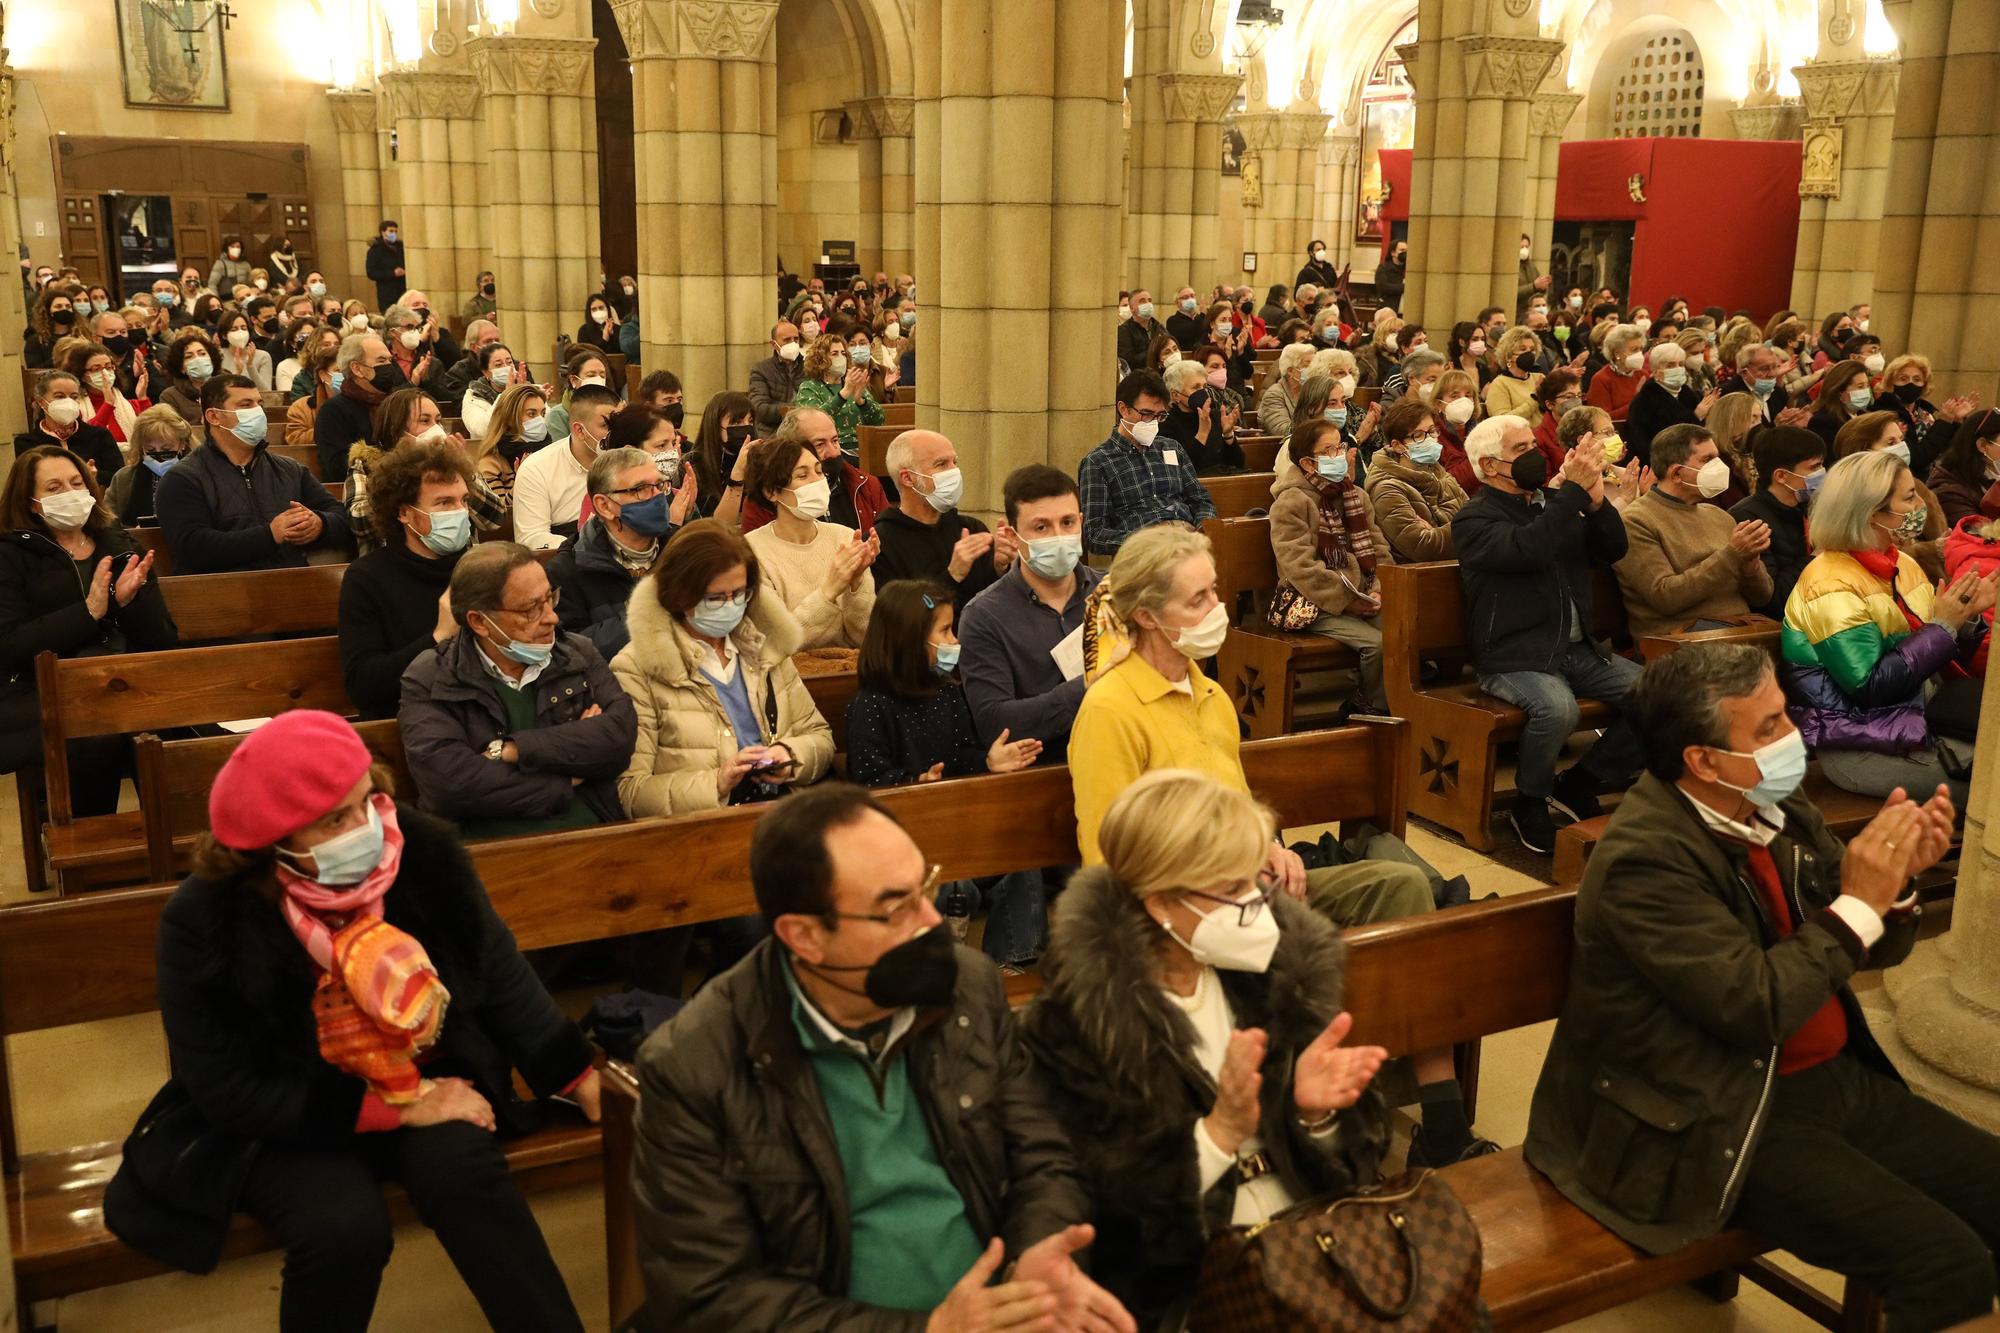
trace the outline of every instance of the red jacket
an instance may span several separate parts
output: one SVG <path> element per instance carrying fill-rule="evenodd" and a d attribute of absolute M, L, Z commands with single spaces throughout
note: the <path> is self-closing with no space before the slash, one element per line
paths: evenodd
<path fill-rule="evenodd" d="M 1557 420 L 1552 412 L 1546 411 L 1533 432 L 1536 445 L 1547 461 L 1549 476 L 1553 482 L 1562 467 L 1566 454 L 1559 441 Z"/>
<path fill-rule="evenodd" d="M 1616 423 L 1626 419 L 1632 400 L 1648 380 L 1643 371 L 1627 376 L 1608 366 L 1592 376 L 1585 398 L 1586 404 L 1606 411 Z"/>
<path fill-rule="evenodd" d="M 1441 445 L 1440 465 L 1458 482 L 1469 497 L 1481 488 L 1481 483 L 1472 468 L 1463 447 L 1464 433 L 1453 428 L 1440 414 L 1433 419 Z"/>
<path fill-rule="evenodd" d="M 1945 575 L 1943 586 L 1949 587 L 1968 568 L 1985 578 L 2000 569 L 2000 539 L 1981 537 L 1977 531 L 1992 522 L 1981 515 L 1972 515 L 1960 521 L 1947 536 L 1944 549 Z M 1981 643 L 1971 669 L 1975 675 L 1984 677 L 1991 640 L 1994 612 L 1990 608 L 1985 614 L 1989 629 L 1987 640 Z"/>
<path fill-rule="evenodd" d="M 858 519 L 858 531 L 865 534 L 873 530 L 877 517 L 890 506 L 880 479 L 850 464 L 843 468 L 844 481 Z M 746 491 L 742 504 L 740 516 L 740 529 L 745 535 L 773 521 L 776 512 Z"/>

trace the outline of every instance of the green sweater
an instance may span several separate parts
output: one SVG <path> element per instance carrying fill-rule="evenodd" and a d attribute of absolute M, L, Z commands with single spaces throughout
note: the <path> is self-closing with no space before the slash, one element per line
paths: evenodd
<path fill-rule="evenodd" d="M 841 396 L 838 386 L 831 386 L 820 380 L 808 378 L 801 380 L 794 397 L 793 408 L 811 408 L 827 412 L 834 420 L 842 450 L 849 455 L 858 454 L 858 428 L 863 425 L 882 425 L 886 418 L 883 410 L 870 393 L 864 391 L 859 400 L 850 400 Z"/>
<path fill-rule="evenodd" d="M 818 1084 L 838 1146 L 848 1205 L 851 1240 L 847 1295 L 852 1300 L 889 1309 L 924 1311 L 936 1308 L 985 1248 L 970 1223 L 962 1197 L 939 1160 L 921 1104 L 921 1093 L 911 1086 L 901 1046 L 891 1047 L 885 1061 L 871 1063 L 856 1052 L 834 1042 L 804 1009 L 806 1002 L 788 966 L 785 977 L 794 994 L 793 1022 Z"/>
<path fill-rule="evenodd" d="M 469 840 L 558 831 L 594 826 L 601 822 L 596 813 L 573 789 L 569 804 L 561 814 L 546 820 L 515 818 L 466 819 L 459 821 L 460 836 Z M 493 685 L 507 718 L 507 734 L 513 736 L 534 729 L 537 725 L 533 691 L 502 684 L 496 680 Z"/>

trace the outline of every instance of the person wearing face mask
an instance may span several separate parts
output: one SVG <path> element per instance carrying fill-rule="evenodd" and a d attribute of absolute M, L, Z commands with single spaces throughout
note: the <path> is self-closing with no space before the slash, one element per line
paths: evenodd
<path fill-rule="evenodd" d="M 1645 335 L 1632 324 L 1617 324 L 1606 333 L 1603 340 L 1604 366 L 1588 377 L 1585 401 L 1609 414 L 1614 422 L 1623 423 L 1637 394 L 1650 381 L 1646 373 Z"/>
<path fill-rule="evenodd" d="M 1183 349 L 1192 349 L 1208 341 L 1212 321 L 1204 315 L 1201 303 L 1192 287 L 1182 287 L 1176 294 L 1175 307 L 1166 320 L 1166 330 Z"/>
<path fill-rule="evenodd" d="M 1038 1310 L 1046 1327 L 1137 1333 L 1132 1317 L 1074 1261 L 1095 1235 L 1067 1141 L 1022 1044 L 993 963 L 954 942 L 933 901 L 938 873 L 890 813 L 861 788 L 833 783 L 783 800 L 757 823 L 750 849 L 751 880 L 770 935 L 732 970 L 710 982 L 641 1056 L 634 1176 L 641 1265 L 648 1279 L 649 1312 L 665 1326 L 767 1328 L 796 1323 L 802 1312 L 829 1326 L 948 1330 L 1024 1327 Z M 769 1174 L 733 1171 L 728 1147 L 751 1134 L 764 1145 Z M 702 1217 L 706 1244 L 692 1248 L 675 1240 L 692 1217 Z"/>
<path fill-rule="evenodd" d="M 249 317 L 239 313 L 224 316 L 218 327 L 218 336 L 222 339 L 220 372 L 230 374 L 243 375 L 257 382 L 261 391 L 272 389 L 273 366 L 269 353 L 255 344 L 255 334 Z"/>
<path fill-rule="evenodd" d="M 1173 522 L 1195 527 L 1216 514 L 1213 501 L 1185 450 L 1159 438 L 1171 397 L 1161 378 L 1146 371 L 1128 374 L 1116 387 L 1116 424 L 1112 436 L 1087 454 L 1079 465 L 1078 477 L 1088 550 L 1113 554 L 1131 533 L 1156 523 Z"/>
<path fill-rule="evenodd" d="M 287 409 L 284 441 L 288 446 L 315 446 L 315 433 L 318 413 L 339 389 L 341 381 L 335 378 L 339 340 L 333 331 L 312 326 L 299 348 L 297 371 L 291 382 L 290 399 Z"/>
<path fill-rule="evenodd" d="M 551 447 L 536 448 L 516 463 L 512 496 L 515 539 L 533 550 L 557 549 L 576 535 L 586 500 L 588 470 L 608 438 L 608 419 L 618 408 L 617 396 L 607 387 L 585 384 L 571 393 L 567 439 L 554 438 L 553 413 L 550 417 Z"/>
<path fill-rule="evenodd" d="M 1558 777 L 1554 766 L 1578 724 L 1578 695 L 1617 705 L 1638 676 L 1638 667 L 1594 640 L 1591 568 L 1612 566 L 1627 554 L 1628 540 L 1618 509 L 1605 498 L 1605 450 L 1594 435 L 1579 440 L 1550 490 L 1547 463 L 1524 422 L 1496 416 L 1476 427 L 1465 449 L 1482 487 L 1451 519 L 1465 591 L 1468 646 L 1482 690 L 1522 709 L 1527 716 L 1519 747 L 1518 792 L 1510 819 L 1523 845 L 1543 855 L 1553 851 L 1555 830 L 1549 806 L 1578 821 L 1600 814 L 1597 796 L 1626 786 L 1641 760 L 1637 739 L 1622 718 L 1611 726 L 1578 762 Z"/>
<path fill-rule="evenodd" d="M 540 386 L 529 383 L 510 385 L 496 401 L 485 432 L 471 453 L 475 472 L 483 485 L 502 498 L 511 510 L 514 481 L 518 465 L 525 457 L 543 447 L 550 439 L 547 401 Z"/>
<path fill-rule="evenodd" d="M 1406 367 L 1407 359 L 1414 354 L 1430 352 L 1428 331 L 1421 324 L 1407 323 L 1397 330 L 1393 346 L 1393 360 L 1385 358 L 1377 361 L 1382 390 L 1378 400 L 1385 407 L 1392 405 L 1409 390 L 1410 374 Z"/>
<path fill-rule="evenodd" d="M 1926 508 L 1909 467 L 1895 453 L 1879 450 L 1852 454 L 1833 464 L 1812 506 L 1809 525 L 1816 554 L 1801 576 L 1785 611 L 1783 681 L 1796 720 L 1828 780 L 1848 791 L 1881 797 L 1899 788 L 1924 793 L 1944 783 L 1962 809 L 1972 747 L 1932 732 L 1925 713 L 1928 687 L 1974 659 L 1985 632 L 1983 612 L 1994 604 L 1995 580 L 1966 575 L 1939 591 L 1903 545 L 1922 532 Z"/>
<path fill-rule="evenodd" d="M 1908 1089 L 1876 1041 L 1850 981 L 1860 969 L 1892 967 L 1911 954 L 1921 917 L 1912 881 L 1946 854 L 1957 810 L 1931 785 L 1900 792 L 1844 847 L 1800 788 L 1807 774 L 1806 743 L 1762 649 L 1714 644 L 1686 647 L 1650 665 L 1631 702 L 1646 742 L 1649 770 L 1625 797 L 1587 865 L 1578 893 L 1577 963 L 1533 1099 L 1525 1155 L 1565 1196 L 1645 1253 L 1666 1254 L 1735 1226 L 1806 1255 L 1883 1295 L 1890 1330 L 1941 1329 L 1987 1315 L 1995 1298 L 1993 1198 L 2000 1189 L 2000 1140 Z M 1632 1131 L 1619 1154 L 1599 1150 L 1608 1114 Z"/>
<path fill-rule="evenodd" d="M 1475 377 L 1461 370 L 1454 369 L 1444 372 L 1434 384 L 1431 402 L 1433 420 L 1442 448 L 1441 463 L 1469 496 L 1478 489 L 1478 481 L 1465 457 L 1464 442 L 1480 409 L 1479 389 Z"/>
<path fill-rule="evenodd" d="M 106 1222 L 134 1248 L 177 1267 L 211 1267 L 238 1211 L 261 1221 L 287 1253 L 273 1327 L 360 1333 L 370 1325 L 394 1236 L 382 1185 L 394 1179 L 438 1237 L 495 1330 L 577 1333 L 583 1326 L 546 1242 L 504 1159 L 504 1139 L 536 1128 L 542 1110 L 513 1091 L 517 1072 L 533 1098 L 569 1097 L 595 1122 L 601 1103 L 589 1043 L 555 1004 L 514 946 L 450 825 L 390 796 L 389 777 L 345 720 L 303 708 L 267 721 L 237 747 L 214 782 L 193 872 L 165 904 L 158 931 L 158 997 L 173 1072 L 106 1193 Z M 216 1164 L 211 1172 L 174 1169 L 193 1155 Z"/>
<path fill-rule="evenodd" d="M 1308 365 L 1314 359 L 1315 349 L 1309 341 L 1286 345 L 1280 352 L 1276 364 L 1258 401 L 1258 421 L 1264 433 L 1284 436 L 1289 434 Z"/>
<path fill-rule="evenodd" d="M 559 381 L 560 395 L 549 407 L 550 433 L 553 438 L 561 438 L 569 433 L 569 403 L 575 392 L 588 385 L 610 389 L 616 395 L 622 395 L 625 386 L 610 384 L 609 365 L 602 353 L 591 347 L 573 348 L 565 359 Z"/>
<path fill-rule="evenodd" d="M 468 839 L 582 828 L 623 819 L 616 783 L 632 754 L 638 732 L 635 707 L 597 649 L 583 636 L 561 631 L 557 615 L 560 595 L 531 551 L 515 542 L 482 542 L 460 556 L 451 571 L 446 603 L 427 598 L 420 607 L 435 623 L 436 646 L 425 645 L 402 674 L 396 715 L 409 767 L 425 811 L 453 820 Z"/>
<path fill-rule="evenodd" d="M 480 436 L 485 435 L 497 399 L 515 380 L 520 369 L 510 349 L 496 337 L 480 346 L 475 355 L 477 373 L 466 385 L 459 406 L 459 417 L 469 435 Z"/>
<path fill-rule="evenodd" d="M 1391 547 L 1376 522 L 1374 505 L 1352 471 L 1358 454 L 1332 423 L 1303 421 L 1290 440 L 1296 462 L 1282 473 L 1270 509 L 1270 538 L 1279 580 L 1273 608 L 1285 605 L 1284 628 L 1303 627 L 1352 648 L 1359 662 L 1360 688 L 1355 700 L 1358 711 L 1380 714 L 1389 711 L 1382 678 L 1381 591 L 1376 565 L 1391 559 Z"/>
<path fill-rule="evenodd" d="M 1871 411 L 1875 406 L 1875 397 L 1866 368 L 1859 361 L 1841 361 L 1831 366 L 1824 374 L 1816 406 L 1807 424 L 1831 449 L 1838 431 L 1849 422 Z"/>
<path fill-rule="evenodd" d="M 1951 437 L 1951 427 L 1939 423 L 1958 423 L 1979 406 L 1979 394 L 1952 395 L 1940 407 L 1927 398 L 1931 381 L 1931 367 L 1927 358 L 1910 353 L 1890 359 L 1881 376 L 1880 406 L 1896 415 L 1903 424 L 1913 467 L 1921 475 L 1926 475 Z"/>
<path fill-rule="evenodd" d="M 461 307 L 461 318 L 468 328 L 468 338 L 470 341 L 470 325 L 481 319 L 492 320 L 497 310 L 495 274 L 491 271 L 481 271 L 477 276 L 474 292 Z"/>
<path fill-rule="evenodd" d="M 466 341 L 463 355 L 438 371 L 434 380 L 434 393 L 441 403 L 460 404 L 467 392 L 483 373 L 480 356 L 485 347 L 503 340 L 499 328 L 491 319 L 479 318 L 465 326 Z M 468 429 L 468 433 L 475 435 L 482 433 Z"/>
<path fill-rule="evenodd" d="M 1219 350 L 1207 346 L 1198 357 L 1185 358 L 1167 367 L 1162 374 L 1172 405 L 1160 428 L 1160 441 L 1177 447 L 1192 461 L 1197 475 L 1212 475 L 1241 470 L 1244 455 L 1228 434 L 1222 397 L 1229 377 Z"/>
<path fill-rule="evenodd" d="M 882 425 L 887 416 L 869 388 L 867 367 L 851 364 L 845 340 L 827 333 L 809 341 L 803 359 L 803 373 L 794 396 L 794 405 L 827 413 L 834 421 L 842 452 L 850 459 L 859 458 L 859 427 Z"/>
<path fill-rule="evenodd" d="M 797 325 L 781 319 L 772 328 L 770 337 L 771 355 L 752 366 L 749 375 L 749 395 L 757 424 L 767 431 L 775 428 L 789 409 L 796 395 L 804 373 L 801 332 Z"/>
<path fill-rule="evenodd" d="M 1521 326 L 1514 326 L 1500 337 L 1496 350 L 1500 371 L 1484 388 L 1484 404 L 1487 417 L 1512 415 L 1532 423 L 1538 416 L 1534 394 L 1544 375 L 1535 367 L 1542 350 L 1541 340 L 1533 331 Z"/>
<path fill-rule="evenodd" d="M 320 465 L 320 476 L 332 483 L 345 479 L 354 447 L 373 439 L 373 411 L 386 397 L 407 384 L 384 339 L 375 333 L 349 333 L 339 344 L 333 367 L 340 380 L 339 387 L 320 407 L 314 418 L 314 442 Z"/>
<path fill-rule="evenodd" d="M 1296 275 L 1292 284 L 1294 288 L 1309 286 L 1322 289 L 1336 286 L 1339 281 L 1339 273 L 1329 259 L 1327 247 L 1323 241 L 1315 239 L 1309 243 L 1302 266 Z"/>
<path fill-rule="evenodd" d="M 1698 425 L 1706 418 L 1708 407 L 1689 381 L 1685 351 L 1675 343 L 1662 343 L 1650 350 L 1650 372 L 1631 399 L 1621 433 L 1631 453 L 1644 466 L 1651 466 L 1651 442 L 1663 431 L 1677 425 Z M 1594 385 L 1608 378 L 1601 374 L 1592 381 Z"/>
<path fill-rule="evenodd" d="M 655 565 L 664 546 L 694 514 L 699 485 L 691 471 L 675 470 L 686 481 L 677 490 L 662 477 L 652 448 L 621 443 L 665 428 L 665 423 L 642 407 L 627 407 L 612 417 L 606 449 L 592 462 L 587 485 L 589 510 L 577 536 L 548 563 L 549 579 L 564 597 L 558 613 L 565 632 L 586 636 L 608 660 L 628 643 L 626 612 L 635 582 Z"/>
<path fill-rule="evenodd" d="M 208 289 L 226 295 L 238 284 L 251 283 L 251 264 L 245 257 L 240 236 L 230 235 L 222 239 L 221 252 L 212 265 L 207 282 Z"/>
<path fill-rule="evenodd" d="M 1148 290 L 1141 288 L 1130 293 L 1131 318 L 1118 324 L 1116 335 L 1117 358 L 1132 368 L 1143 364 L 1149 344 L 1163 332 L 1163 326 L 1156 320 L 1153 298 Z"/>
<path fill-rule="evenodd" d="M 1376 401 L 1377 409 L 1385 411 L 1406 396 L 1428 407 L 1435 394 L 1436 381 L 1452 366 L 1445 354 L 1424 343 L 1414 346 L 1405 356 L 1399 374 L 1401 381 L 1400 390 L 1390 402 L 1388 385 Z"/>
<path fill-rule="evenodd" d="M 881 546 L 872 571 L 878 587 L 898 579 L 938 583 L 950 589 L 952 608 L 959 608 L 1007 572 L 1019 550 L 1011 535 L 991 533 L 983 522 L 960 511 L 966 483 L 954 446 L 944 435 L 932 431 L 912 430 L 900 433 L 887 448 L 886 465 L 899 490 L 897 506 L 882 513 L 875 522 Z"/>
<path fill-rule="evenodd" d="M 57 446 L 22 447 L 0 492 L 0 665 L 7 683 L 0 685 L 0 771 L 11 773 L 41 764 L 43 746 L 34 661 L 42 651 L 70 658 L 177 647 L 178 631 L 152 574 L 153 554 L 140 554 L 127 530 L 106 511 L 98 485 L 78 456 Z M 115 736 L 68 742 L 70 798 L 77 816 L 110 814 L 118 808 L 120 779 L 132 770 L 129 738 Z"/>
<path fill-rule="evenodd" d="M 1746 621 L 1757 607 L 1768 605 L 1773 591 L 1771 575 L 1762 558 L 1772 542 L 1771 529 L 1760 520 L 1735 520 L 1728 511 L 1706 501 L 1727 489 L 1731 477 L 1711 435 L 1697 423 L 1671 426 L 1654 439 L 1653 463 L 1656 485 L 1626 506 L 1623 513 L 1629 547 L 1615 567 L 1633 637 L 1717 628 Z"/>
<path fill-rule="evenodd" d="M 386 311 L 399 302 L 406 290 L 404 248 L 397 221 L 384 219 L 381 224 L 365 255 L 365 275 L 376 284 L 376 308 Z"/>
<path fill-rule="evenodd" d="M 128 445 L 136 461 L 118 470 L 105 490 L 107 504 L 119 522 L 127 526 L 156 526 L 155 492 L 159 479 L 180 462 L 198 441 L 193 431 L 172 409 L 162 405 L 146 409 L 135 419 Z"/>
<path fill-rule="evenodd" d="M 53 366 L 53 350 L 57 342 L 71 335 L 80 328 L 75 299 L 59 285 L 52 284 L 44 289 L 33 305 L 23 343 L 23 360 L 27 369 L 46 369 Z"/>
<path fill-rule="evenodd" d="M 1344 1044 L 1352 1019 L 1343 1011 L 1344 953 L 1332 924 L 1274 888 L 1259 867 L 1275 831 L 1272 813 L 1248 795 L 1198 773 L 1168 769 L 1143 774 L 1110 806 L 1101 829 L 1105 861 L 1074 876 L 1058 903 L 1036 1003 L 1023 1014 L 1024 1037 L 1046 1077 L 1097 1213 L 1091 1272 L 1150 1330 L 1184 1326 L 1208 1239 L 1217 1225 L 1254 1226 L 1299 1201 L 1342 1196 L 1373 1182 L 1389 1137 L 1388 1110 L 1373 1082 L 1386 1056 L 1381 1048 Z M 1205 1073 L 1214 1093 L 1198 1090 L 1191 1069 Z"/>
<path fill-rule="evenodd" d="M 1551 472 L 1559 471 L 1570 446 L 1561 439 L 1561 422 L 1582 403 L 1581 377 L 1577 371 L 1568 367 L 1559 367 L 1546 375 L 1535 391 L 1536 401 L 1543 411 L 1534 433 L 1537 446 L 1547 459 Z M 1462 460 L 1463 453 L 1461 437 L 1458 453 Z M 1470 475 L 1469 463 L 1466 467 L 1466 476 Z"/>
<path fill-rule="evenodd" d="M 1849 421 L 1836 436 L 1827 456 L 1835 462 L 1858 453 L 1886 452 L 1908 466 L 1912 463 L 1903 424 L 1887 411 L 1863 413 Z M 1943 577 L 1943 544 L 1949 529 L 1940 500 L 1916 477 L 1912 467 L 1912 481 L 1923 517 L 1897 536 L 1897 548 L 1911 556 L 1934 583 Z"/>
<path fill-rule="evenodd" d="M 756 466 L 756 450 L 779 441 L 797 441 L 818 461 L 821 472 L 829 487 L 828 505 L 821 519 L 849 527 L 864 535 L 873 535 L 878 518 L 892 507 L 882 478 L 866 473 L 843 453 L 831 414 L 813 409 L 794 407 L 766 441 L 754 441 L 738 453 L 726 486 L 740 498 L 737 514 L 740 528 L 746 535 L 773 521 L 778 511 L 775 505 L 757 494 L 750 482 Z"/>
<path fill-rule="evenodd" d="M 1990 520 L 2000 517 L 2000 411 L 1985 409 L 1971 413 L 1957 427 L 1950 442 L 1940 454 L 1928 477 L 1928 487 L 1936 498 L 1948 527 L 1956 529 L 1968 519 Z"/>
<path fill-rule="evenodd" d="M 202 425 L 201 395 L 206 382 L 214 376 L 221 365 L 220 353 L 203 330 L 188 328 L 174 334 L 160 360 L 166 386 L 158 400 L 172 406 L 198 428 Z"/>
<path fill-rule="evenodd" d="M 1518 250 L 1517 316 L 1525 321 L 1530 306 L 1538 300 L 1546 307 L 1547 295 L 1552 279 L 1538 269 L 1533 260 L 1532 238 L 1524 233 L 1520 238 Z"/>
<path fill-rule="evenodd" d="M 1757 433 L 1754 449 L 1756 492 L 1730 508 L 1730 516 L 1739 522 L 1762 521 L 1771 537 L 1760 557 L 1772 579 L 1772 594 L 1764 604 L 1752 604 L 1752 611 L 1774 620 L 1782 620 L 1790 596 L 1811 555 L 1806 526 L 1810 504 L 1826 478 L 1824 445 L 1815 434 L 1796 427 L 1773 427 Z"/>
<path fill-rule="evenodd" d="M 474 476 L 456 444 L 427 441 L 407 443 L 382 458 L 370 475 L 371 516 L 378 545 L 352 563 L 341 583 L 338 630 L 346 693 L 364 719 L 395 717 L 403 673 L 420 654 L 457 634 L 446 596 L 452 569 L 472 542 L 474 529 L 467 499 Z"/>
<path fill-rule="evenodd" d="M 758 446 L 751 461 L 747 489 L 776 516 L 744 537 L 758 558 L 765 587 L 798 620 L 804 648 L 860 648 L 876 593 L 871 568 L 881 549 L 879 532 L 864 535 L 840 523 L 825 521 L 832 489 L 823 474 L 821 462 L 803 440 L 780 434 Z"/>
<path fill-rule="evenodd" d="M 718 517 L 729 523 L 739 523 L 743 493 L 741 479 L 742 458 L 757 427 L 751 397 L 738 391 L 724 391 L 713 394 L 701 413 L 699 430 L 683 462 L 692 470 L 699 487 L 697 507 L 699 517 Z"/>
<path fill-rule="evenodd" d="M 1467 500 L 1466 493 L 1442 463 L 1444 446 L 1431 409 L 1421 401 L 1403 401 L 1382 416 L 1382 433 L 1386 442 L 1371 462 L 1365 488 L 1379 527 L 1398 563 L 1453 559 L 1450 519 Z"/>
<path fill-rule="evenodd" d="M 100 486 L 106 485 L 124 464 L 124 457 L 110 431 L 89 421 L 94 412 L 80 377 L 65 370 L 47 370 L 36 376 L 32 404 L 34 409 L 33 424 L 21 441 L 20 448 L 57 447 L 75 454 L 89 468 Z"/>
<path fill-rule="evenodd" d="M 618 336 L 618 318 L 606 298 L 599 294 L 593 294 L 586 303 L 583 321 L 579 326 L 574 340 L 578 347 L 592 348 L 604 355 L 620 351 Z"/>

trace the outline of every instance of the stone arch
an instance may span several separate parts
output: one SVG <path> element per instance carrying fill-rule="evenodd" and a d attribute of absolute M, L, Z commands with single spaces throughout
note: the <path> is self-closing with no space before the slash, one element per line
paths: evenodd
<path fill-rule="evenodd" d="M 1301 81 L 1310 78 L 1319 91 L 1319 106 L 1335 117 L 1334 125 L 1351 128 L 1359 124 L 1362 93 L 1368 77 L 1389 43 L 1418 15 L 1414 0 L 1401 4 L 1354 3 L 1350 0 L 1317 0 L 1305 16 L 1299 40 L 1304 53 L 1298 60 Z"/>
<path fill-rule="evenodd" d="M 1570 89 L 1585 93 L 1584 138 L 1610 137 L 1612 88 L 1630 50 L 1650 35 L 1676 28 L 1686 30 L 1699 50 L 1707 77 L 1701 132 L 1704 137 L 1733 137 L 1728 112 L 1751 91 L 1751 74 L 1762 58 L 1768 34 L 1797 19 L 1787 0 L 1665 0 L 1642 8 L 1628 0 L 1597 0 L 1582 15 L 1570 33 L 1566 83 Z"/>

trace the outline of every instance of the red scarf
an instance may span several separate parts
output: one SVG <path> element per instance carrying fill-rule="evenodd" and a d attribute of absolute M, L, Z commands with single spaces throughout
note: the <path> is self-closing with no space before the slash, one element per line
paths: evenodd
<path fill-rule="evenodd" d="M 1848 552 L 1865 571 L 1886 583 L 1893 599 L 1907 621 L 1912 632 L 1920 631 L 1925 623 L 1912 612 L 1905 602 L 1897 583 L 1899 552 L 1893 547 L 1888 550 L 1855 550 Z"/>
<path fill-rule="evenodd" d="M 1356 602 L 1366 603 L 1366 608 L 1351 614 L 1373 615 L 1380 611 L 1379 593 L 1375 590 L 1376 556 L 1364 496 L 1351 479 L 1330 483 L 1308 467 L 1307 483 L 1316 496 L 1316 552 L 1331 571 L 1340 575 L 1350 557 L 1362 572 L 1364 590 L 1354 590 Z M 1314 461 L 1309 456 L 1304 462 L 1310 466 Z M 1336 609 L 1328 607 L 1322 609 L 1332 614 Z"/>

